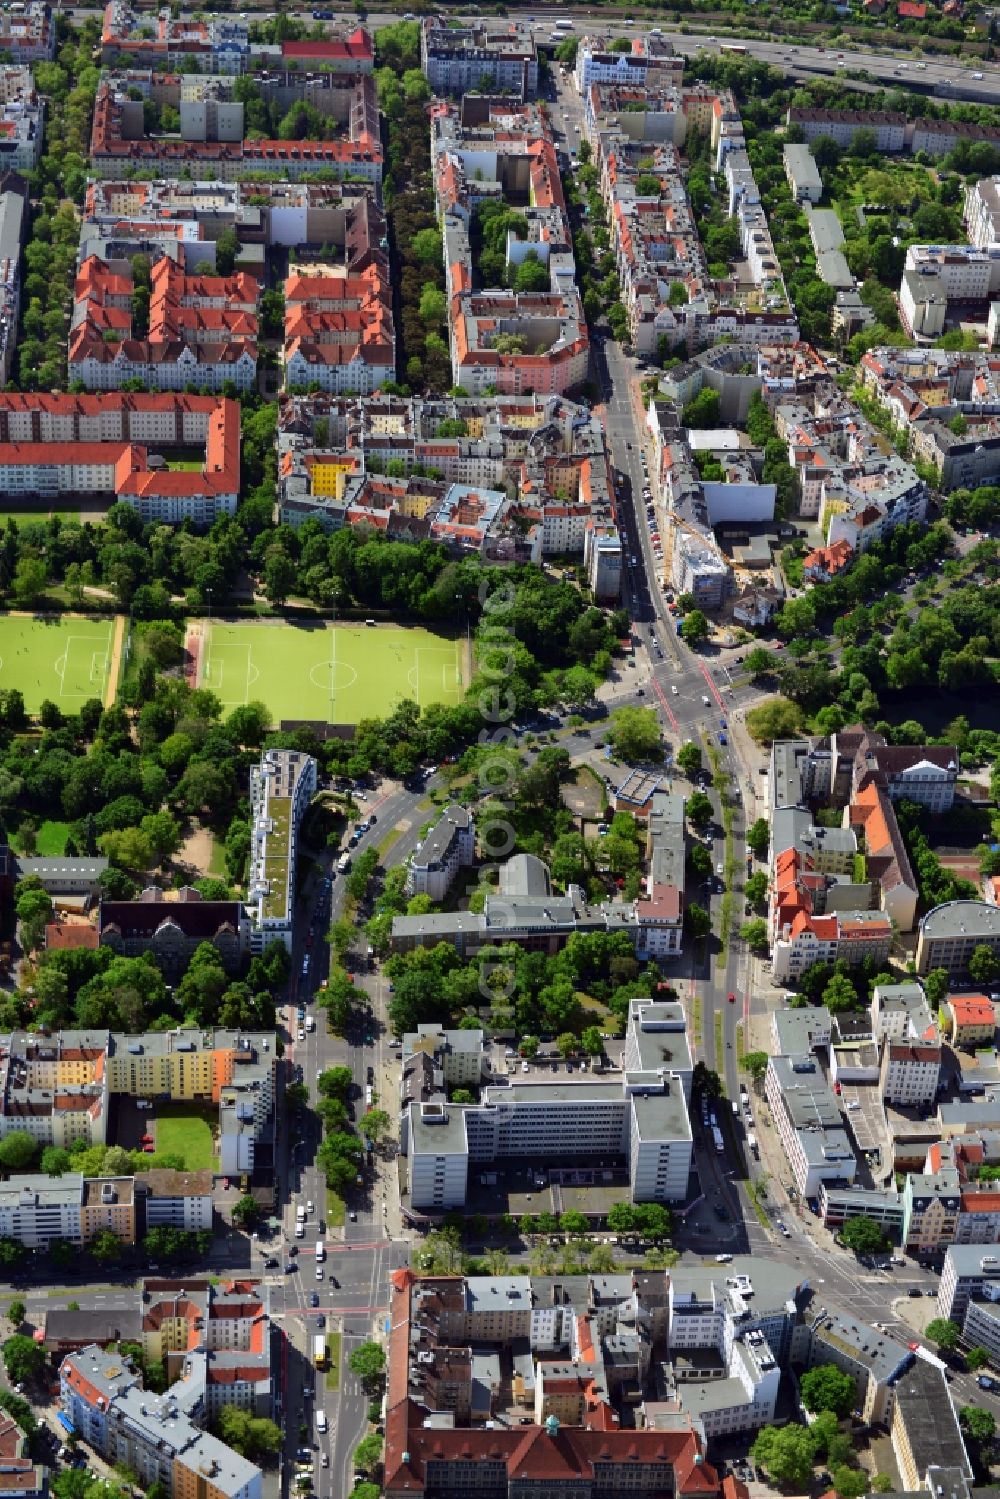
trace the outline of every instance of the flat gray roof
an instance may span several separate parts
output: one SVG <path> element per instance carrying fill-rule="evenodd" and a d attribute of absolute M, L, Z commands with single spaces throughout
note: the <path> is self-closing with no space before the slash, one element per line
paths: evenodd
<path fill-rule="evenodd" d="M 961 937 L 985 937 L 1000 941 L 1000 907 L 992 906 L 983 901 L 957 900 L 937 906 L 926 914 L 920 922 L 920 935 L 928 938 Z"/>
<path fill-rule="evenodd" d="M 689 1117 L 682 1087 L 676 1082 L 668 1084 L 665 1092 L 646 1094 L 632 1093 L 632 1106 L 640 1139 L 648 1142 L 661 1139 L 690 1139 L 692 1134 Z"/>
<path fill-rule="evenodd" d="M 410 1129 L 413 1148 L 423 1153 L 435 1153 L 462 1154 L 468 1151 L 467 1134 L 463 1107 L 431 1105 L 437 1111 L 433 1115 L 424 1112 L 419 1105 L 413 1103 L 410 1107 Z"/>
<path fill-rule="evenodd" d="M 923 1477 L 930 1467 L 948 1467 L 960 1469 L 967 1477 L 973 1476 L 949 1391 L 943 1373 L 923 1359 L 915 1358 L 911 1366 L 895 1385 L 895 1397 L 898 1413 L 905 1425 L 916 1471 Z"/>
<path fill-rule="evenodd" d="M 829 251 L 839 250 L 844 245 L 845 237 L 839 217 L 835 210 L 814 208 L 806 205 L 806 216 L 816 255 Z"/>

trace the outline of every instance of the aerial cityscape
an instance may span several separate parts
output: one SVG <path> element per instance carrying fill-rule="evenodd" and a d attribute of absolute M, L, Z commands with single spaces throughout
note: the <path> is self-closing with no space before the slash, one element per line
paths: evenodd
<path fill-rule="evenodd" d="M 702 0 L 627 6 L 212 9 L 0 0 L 0 1499 L 859 1499 L 870 1494 L 982 1499 L 1000 1490 L 1000 18 L 978 0 Z"/>

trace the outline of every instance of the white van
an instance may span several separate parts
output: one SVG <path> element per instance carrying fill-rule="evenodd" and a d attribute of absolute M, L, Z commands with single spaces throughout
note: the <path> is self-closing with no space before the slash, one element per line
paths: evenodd
<path fill-rule="evenodd" d="M 315 1414 L 315 1422 L 317 1431 L 324 1434 L 328 1428 L 328 1423 L 325 1411 L 321 1410 L 317 1410 Z"/>
<path fill-rule="evenodd" d="M 325 1245 L 323 1240 L 317 1240 L 315 1251 L 316 1263 L 324 1263 L 326 1255 Z"/>
<path fill-rule="evenodd" d="M 300 1204 L 296 1209 L 296 1218 L 298 1222 L 303 1222 L 306 1217 L 306 1207 Z"/>

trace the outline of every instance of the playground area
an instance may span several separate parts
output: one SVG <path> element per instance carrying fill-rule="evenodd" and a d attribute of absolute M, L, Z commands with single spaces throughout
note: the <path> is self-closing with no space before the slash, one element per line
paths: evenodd
<path fill-rule="evenodd" d="M 464 642 L 422 629 L 390 625 L 300 624 L 284 622 L 238 623 L 199 621 L 197 683 L 217 693 L 227 711 L 253 700 L 265 703 L 275 724 L 295 719 L 354 725 L 364 718 L 386 716 L 404 699 L 410 698 L 423 707 L 435 702 L 455 704 L 464 692 Z"/>
<path fill-rule="evenodd" d="M 20 690 L 28 714 L 37 715 L 43 702 L 50 699 L 66 714 L 77 713 L 86 700 L 97 698 L 106 704 L 111 677 L 118 620 L 69 615 L 53 616 L 2 613 L 0 617 L 0 690 Z"/>

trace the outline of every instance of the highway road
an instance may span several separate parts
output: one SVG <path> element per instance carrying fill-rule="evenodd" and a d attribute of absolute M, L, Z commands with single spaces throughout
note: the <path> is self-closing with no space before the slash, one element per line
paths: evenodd
<path fill-rule="evenodd" d="M 701 50 L 717 54 L 721 43 L 735 42 L 746 49 L 746 55 L 771 64 L 797 76 L 835 76 L 839 69 L 870 74 L 872 79 L 887 86 L 911 87 L 944 99 L 960 99 L 991 103 L 1000 102 L 1000 74 L 995 67 L 972 57 L 966 62 L 919 56 L 901 46 L 902 39 L 886 34 L 886 48 L 877 50 L 819 45 L 793 45 L 783 40 L 740 35 L 739 31 L 680 33 L 657 18 L 649 23 L 658 25 L 680 55 L 693 56 Z M 521 19 L 531 20 L 538 41 L 550 41 L 555 20 L 571 20 L 576 35 L 598 29 L 611 35 L 629 35 L 642 28 L 643 22 L 634 23 L 600 12 L 577 8 L 573 11 L 540 7 Z M 401 13 L 375 11 L 366 16 L 366 24 L 373 29 L 399 21 Z M 64 12 L 75 22 L 104 14 L 101 6 L 67 7 Z M 274 18 L 273 9 L 248 10 L 249 19 L 264 20 Z M 311 17 L 311 5 L 291 6 L 283 13 Z M 358 17 L 351 13 L 337 11 L 338 20 L 355 24 Z"/>

